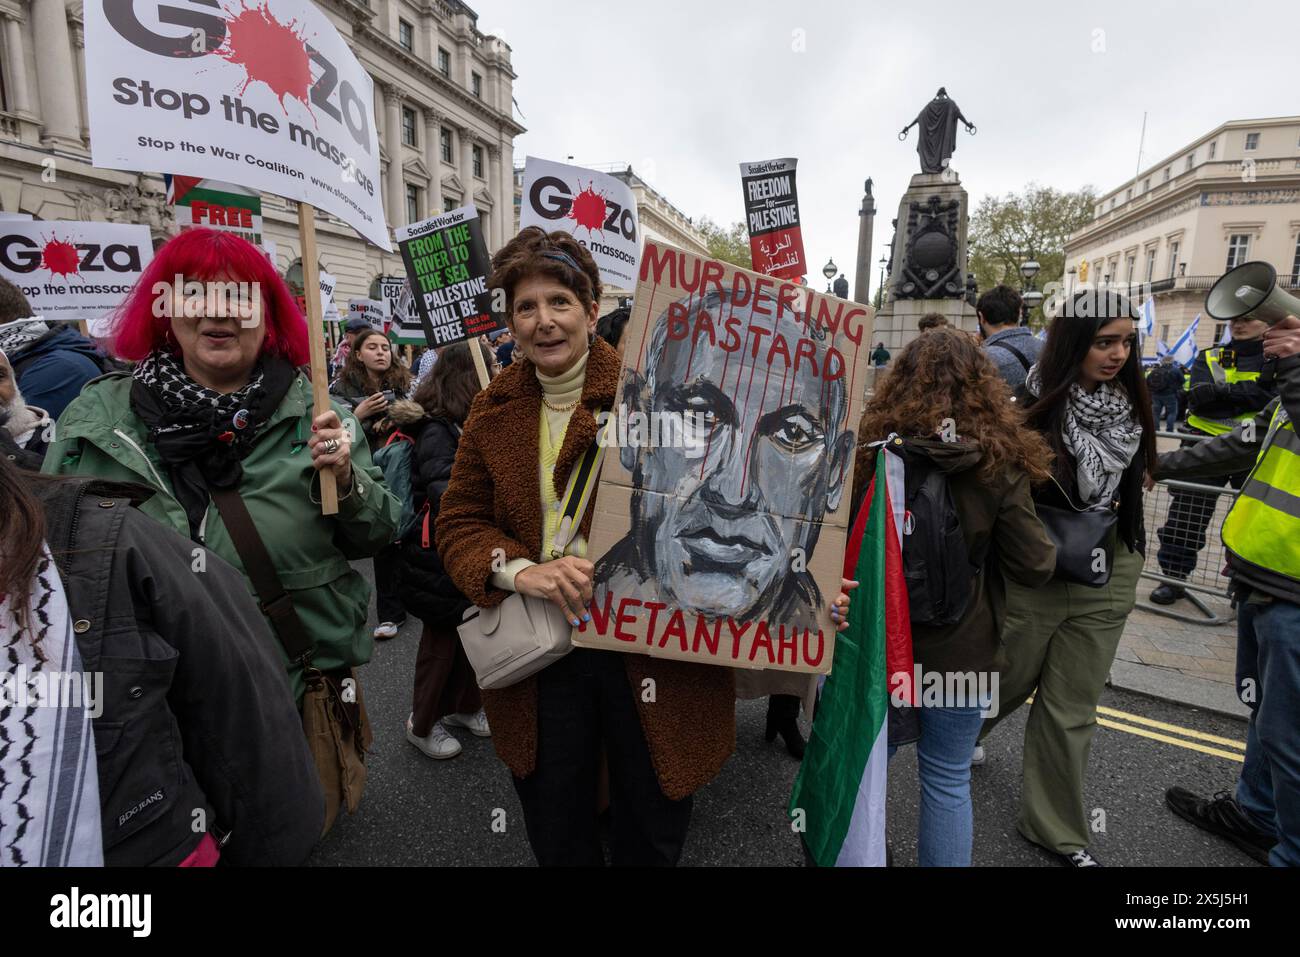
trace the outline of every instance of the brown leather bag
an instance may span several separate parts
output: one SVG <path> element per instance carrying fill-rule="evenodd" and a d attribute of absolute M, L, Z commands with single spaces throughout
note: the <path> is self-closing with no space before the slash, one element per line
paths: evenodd
<path fill-rule="evenodd" d="M 353 814 L 359 806 L 366 782 L 365 758 L 374 740 L 355 670 L 348 668 L 326 674 L 312 665 L 313 644 L 280 580 L 241 496 L 233 489 L 209 489 L 256 593 L 261 609 L 271 622 L 292 664 L 301 664 L 306 687 L 301 709 L 303 728 L 321 782 L 326 808 L 322 837 L 330 830 L 342 806 Z"/>
<path fill-rule="evenodd" d="M 304 672 L 307 684 L 302 707 L 303 729 L 320 777 L 326 803 L 326 812 L 322 836 L 330 830 L 341 807 L 345 806 L 349 814 L 356 812 L 364 791 L 367 771 L 364 759 L 374 741 L 359 685 L 353 669 L 326 675 L 313 668 Z"/>

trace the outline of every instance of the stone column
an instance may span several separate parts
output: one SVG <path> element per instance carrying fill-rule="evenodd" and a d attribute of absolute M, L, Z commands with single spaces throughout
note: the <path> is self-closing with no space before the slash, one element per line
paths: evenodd
<path fill-rule="evenodd" d="M 472 157 L 473 133 L 468 126 L 457 127 L 456 134 L 459 140 L 460 154 L 460 162 L 458 174 L 464 188 L 462 205 L 468 206 L 473 204 L 474 183 Z"/>
<path fill-rule="evenodd" d="M 503 243 L 507 242 L 515 236 L 514 208 L 514 188 L 513 155 L 511 140 L 506 137 L 503 141 L 502 151 L 501 176 L 499 183 L 499 188 L 503 197 L 502 203 Z"/>
<path fill-rule="evenodd" d="M 859 213 L 860 223 L 858 246 L 855 266 L 854 301 L 864 304 L 870 304 L 870 282 L 872 266 L 872 249 L 874 218 L 876 211 L 871 190 L 871 180 L 867 179 L 865 192 Z"/>
<path fill-rule="evenodd" d="M 33 0 L 31 8 L 42 125 L 42 142 L 48 145 L 82 146 L 76 92 L 71 81 L 75 74 L 66 10 L 63 0 Z"/>
<path fill-rule="evenodd" d="M 499 186 L 500 181 L 501 153 L 499 146 L 491 145 L 488 149 L 489 166 L 487 172 L 489 177 L 488 183 L 495 200 L 492 213 L 493 237 L 498 248 L 505 243 L 506 225 L 502 214 L 504 205 Z"/>
<path fill-rule="evenodd" d="M 89 117 L 87 101 L 87 90 L 85 76 L 85 48 L 83 23 L 76 22 L 71 25 L 71 37 L 74 48 L 74 62 L 76 70 L 76 84 L 80 118 L 85 122 L 80 125 L 83 145 L 89 145 Z"/>
<path fill-rule="evenodd" d="M 28 84 L 25 49 L 21 34 L 21 21 L 16 15 L 5 12 L 3 17 L 5 60 L 8 65 L 8 86 L 11 97 L 13 112 L 28 116 L 32 115 L 32 102 Z"/>
<path fill-rule="evenodd" d="M 435 216 L 443 212 L 443 201 L 441 187 L 441 163 L 440 140 L 441 124 L 444 117 L 436 109 L 426 108 L 424 112 L 425 134 L 425 157 L 431 178 L 428 196 L 428 215 Z"/>
<path fill-rule="evenodd" d="M 402 162 L 401 121 L 401 96 L 397 86 L 386 84 L 382 87 L 385 111 L 385 149 L 389 157 L 387 188 L 388 205 L 387 218 L 390 226 L 395 227 L 406 224 L 405 193 Z"/>

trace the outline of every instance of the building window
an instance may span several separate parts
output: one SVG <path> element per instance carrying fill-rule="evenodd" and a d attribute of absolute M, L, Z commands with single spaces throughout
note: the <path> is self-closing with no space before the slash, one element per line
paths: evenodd
<path fill-rule="evenodd" d="M 1230 238 L 1227 259 L 1227 269 L 1231 270 L 1247 261 L 1249 242 L 1249 236 L 1245 234 L 1232 234 Z"/>
<path fill-rule="evenodd" d="M 413 25 L 405 20 L 399 19 L 398 24 L 398 41 L 400 46 L 408 52 L 414 52 L 414 32 Z"/>
<path fill-rule="evenodd" d="M 1156 262 L 1156 247 L 1153 246 L 1147 250 L 1147 255 L 1145 275 L 1145 282 L 1149 283 L 1153 281 Z"/>
<path fill-rule="evenodd" d="M 476 145 L 472 147 L 472 171 L 474 176 L 478 178 L 484 178 L 483 163 L 483 151 L 480 146 Z"/>
<path fill-rule="evenodd" d="M 1245 151 L 1255 151 L 1258 149 L 1260 133 L 1256 132 L 1246 133 L 1245 144 Z"/>
<path fill-rule="evenodd" d="M 1150 190 L 1150 176 L 1144 179 L 1142 187 L 1143 192 L 1146 192 Z"/>
<path fill-rule="evenodd" d="M 1300 237 L 1298 237 L 1293 260 L 1292 275 L 1292 282 L 1300 282 Z"/>
<path fill-rule="evenodd" d="M 1208 153 L 1208 159 L 1212 160 L 1215 159 L 1217 151 L 1217 140 L 1209 142 Z"/>
<path fill-rule="evenodd" d="M 1162 182 L 1168 182 L 1171 177 L 1171 167 L 1166 167 L 1163 172 L 1163 177 Z"/>
<path fill-rule="evenodd" d="M 414 109 L 407 107 L 403 107 L 401 112 L 402 128 L 402 141 L 405 145 L 413 147 L 417 146 L 416 131 L 416 114 Z"/>
<path fill-rule="evenodd" d="M 1167 344 L 1169 343 L 1170 327 L 1170 323 L 1161 323 L 1160 328 L 1160 334 L 1159 339 Z"/>
<path fill-rule="evenodd" d="M 1213 335 L 1213 342 L 1217 344 L 1223 341 L 1228 325 L 1226 322 L 1217 322 L 1215 325 Z"/>
<path fill-rule="evenodd" d="M 405 192 L 406 194 L 406 214 L 408 223 L 414 223 L 420 221 L 420 191 L 418 187 L 412 184 L 407 184 Z"/>
<path fill-rule="evenodd" d="M 1126 257 L 1126 281 L 1132 283 L 1135 278 L 1135 273 L 1136 255 L 1130 255 Z"/>
<path fill-rule="evenodd" d="M 1126 190 L 1126 203 L 1132 200 L 1133 191 L 1131 187 Z"/>
<path fill-rule="evenodd" d="M 450 77 L 451 69 L 450 54 L 446 49 L 439 47 L 437 51 L 437 70 L 446 77 Z"/>
<path fill-rule="evenodd" d="M 1185 160 L 1185 171 L 1192 171 L 1194 164 L 1194 157 L 1195 159 L 1194 153 L 1188 155 Z"/>
<path fill-rule="evenodd" d="M 1115 206 L 1115 197 L 1111 196 L 1109 203 L 1109 210 L 1113 210 Z"/>
<path fill-rule="evenodd" d="M 457 204 L 455 199 L 448 197 L 444 197 L 443 204 L 443 212 L 449 212 L 457 208 Z"/>
<path fill-rule="evenodd" d="M 1178 258 L 1180 247 L 1180 241 L 1171 241 L 1169 247 L 1169 260 L 1168 279 L 1174 279 L 1176 275 Z"/>
<path fill-rule="evenodd" d="M 471 74 L 471 94 L 477 98 L 482 98 L 482 78 L 480 74 L 473 72 Z"/>
<path fill-rule="evenodd" d="M 442 162 L 450 165 L 453 163 L 452 154 L 452 135 L 449 129 L 442 127 L 439 132 L 440 148 L 440 158 Z"/>

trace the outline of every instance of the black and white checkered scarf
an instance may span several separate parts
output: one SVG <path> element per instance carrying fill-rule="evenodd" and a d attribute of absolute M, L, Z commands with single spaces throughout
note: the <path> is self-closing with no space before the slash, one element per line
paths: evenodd
<path fill-rule="evenodd" d="M 1101 382 L 1094 392 L 1089 392 L 1076 382 L 1071 385 L 1062 421 L 1062 437 L 1065 447 L 1075 457 L 1077 486 L 1080 498 L 1085 505 L 1110 503 L 1114 498 L 1123 474 L 1139 448 L 1143 431 L 1130 400 L 1121 385 L 1115 382 Z M 1036 363 L 1027 373 L 1026 388 L 1037 397 L 1041 386 L 1039 368 Z"/>
<path fill-rule="evenodd" d="M 235 488 L 242 477 L 241 460 L 248 454 L 259 431 L 278 407 L 297 373 L 286 360 L 268 355 L 259 359 L 246 386 L 226 395 L 199 385 L 185 371 L 180 358 L 163 349 L 151 353 L 134 368 L 131 407 L 149 429 L 149 440 L 171 472 L 175 495 L 185 508 L 191 524 L 191 536 L 196 534 L 209 500 L 208 488 Z"/>

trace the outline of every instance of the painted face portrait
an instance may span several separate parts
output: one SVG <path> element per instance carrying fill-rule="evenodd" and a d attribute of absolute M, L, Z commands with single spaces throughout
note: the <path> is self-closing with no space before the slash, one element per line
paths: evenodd
<path fill-rule="evenodd" d="M 619 402 L 658 421 L 657 436 L 676 435 L 682 440 L 666 445 L 629 444 L 619 448 L 622 465 L 632 474 L 631 538 L 642 593 L 653 588 L 661 602 L 703 615 L 743 619 L 778 614 L 791 625 L 813 618 L 821 597 L 806 570 L 815 549 L 823 516 L 839 508 L 856 438 L 846 426 L 850 369 L 839 349 L 847 340 L 819 330 L 809 335 L 802 312 L 764 297 L 738 305 L 716 291 L 678 301 L 654 316 L 645 344 L 628 342 L 627 350 L 645 348 L 644 375 L 626 370 Z M 618 575 L 616 566 L 598 570 L 598 577 Z"/>

